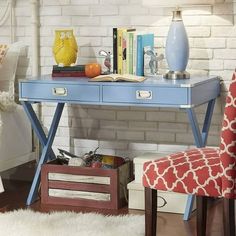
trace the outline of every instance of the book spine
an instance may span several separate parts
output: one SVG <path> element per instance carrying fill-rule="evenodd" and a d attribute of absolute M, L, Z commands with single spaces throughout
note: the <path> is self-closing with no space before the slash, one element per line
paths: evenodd
<path fill-rule="evenodd" d="M 55 65 L 53 67 L 53 71 L 62 72 L 74 72 L 81 71 L 85 71 L 85 65 L 78 65 L 71 67 L 67 66 L 63 67 L 59 67 Z"/>
<path fill-rule="evenodd" d="M 122 73 L 125 74 L 127 73 L 127 64 L 126 66 L 127 60 L 127 34 L 126 30 L 123 30 L 122 37 Z"/>
<path fill-rule="evenodd" d="M 137 36 L 135 33 L 133 36 L 133 74 L 136 75 L 136 68 L 137 54 Z"/>
<path fill-rule="evenodd" d="M 142 52 L 143 48 L 142 50 L 142 35 L 137 35 L 137 50 L 136 55 L 137 53 L 136 58 L 136 75 L 141 76 L 143 75 L 142 72 L 143 63 L 141 62 L 143 61 L 142 58 L 143 53 Z"/>
<path fill-rule="evenodd" d="M 123 65 L 122 60 L 122 37 L 123 29 L 118 29 L 117 34 L 117 66 L 118 74 L 122 74 L 122 63 Z"/>
<path fill-rule="evenodd" d="M 83 77 L 87 76 L 85 74 L 85 72 L 52 72 L 52 77 Z"/>
<path fill-rule="evenodd" d="M 138 35 L 137 42 L 137 71 L 136 69 L 137 75 L 142 76 L 144 75 L 144 47 L 146 46 L 150 46 L 153 50 L 154 44 L 154 34 L 145 34 L 141 35 Z"/>
<path fill-rule="evenodd" d="M 134 35 L 133 33 L 129 33 L 128 48 L 128 58 L 129 60 L 127 62 L 129 74 L 133 74 L 133 39 Z"/>
<path fill-rule="evenodd" d="M 129 61 L 130 63 L 130 34 L 131 33 L 127 32 L 126 41 L 126 73 L 129 74 L 130 74 Z"/>
<path fill-rule="evenodd" d="M 113 28 L 113 73 L 117 73 L 117 28 Z"/>

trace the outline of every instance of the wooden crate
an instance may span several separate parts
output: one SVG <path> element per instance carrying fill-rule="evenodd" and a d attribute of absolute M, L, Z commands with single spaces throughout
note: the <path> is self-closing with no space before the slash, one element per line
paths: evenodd
<path fill-rule="evenodd" d="M 77 206 L 81 206 L 111 209 L 117 209 L 122 207 L 127 204 L 127 185 L 132 179 L 131 162 L 127 162 L 116 169 L 99 169 L 84 167 L 79 167 L 63 165 L 58 164 L 56 160 L 55 161 L 42 165 L 41 174 L 41 202 L 44 204 L 55 204 Z"/>

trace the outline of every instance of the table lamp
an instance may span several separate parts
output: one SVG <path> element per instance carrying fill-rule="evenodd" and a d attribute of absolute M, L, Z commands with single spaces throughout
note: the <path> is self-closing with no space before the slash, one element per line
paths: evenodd
<path fill-rule="evenodd" d="M 170 26 L 167 38 L 166 45 L 165 54 L 169 69 L 169 73 L 168 71 L 164 76 L 164 78 L 169 79 L 186 79 L 190 78 L 190 73 L 186 72 L 186 68 L 188 63 L 189 55 L 189 46 L 188 37 L 183 23 L 181 10 L 179 8 L 175 8 L 177 9 L 173 11 L 173 15 L 172 22 Z"/>

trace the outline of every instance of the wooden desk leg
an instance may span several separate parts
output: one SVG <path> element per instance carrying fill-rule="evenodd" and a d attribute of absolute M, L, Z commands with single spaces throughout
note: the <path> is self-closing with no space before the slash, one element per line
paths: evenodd
<path fill-rule="evenodd" d="M 203 127 L 201 133 L 199 126 L 195 112 L 192 108 L 187 109 L 189 120 L 192 130 L 194 137 L 195 143 L 198 148 L 204 147 L 206 144 L 212 117 L 215 103 L 215 99 L 209 100 L 205 116 Z M 189 195 L 185 210 L 185 212 L 183 218 L 185 221 L 189 220 L 192 210 L 195 198 L 194 196 L 190 195 Z"/>
<path fill-rule="evenodd" d="M 23 101 L 23 105 L 30 120 L 33 128 L 37 135 L 43 147 L 42 152 L 35 174 L 31 187 L 27 200 L 27 205 L 29 205 L 33 203 L 37 198 L 37 196 L 40 180 L 41 165 L 46 162 L 49 158 L 49 154 L 53 152 L 51 148 L 52 144 L 54 140 L 55 136 L 61 116 L 64 107 L 64 103 L 58 103 L 48 135 L 47 139 L 46 136 L 36 115 L 30 103 L 24 102 Z"/>
<path fill-rule="evenodd" d="M 145 236 L 156 236 L 156 230 L 157 212 L 157 189 L 145 188 Z"/>
<path fill-rule="evenodd" d="M 41 124 L 36 115 L 32 107 L 31 103 L 24 101 L 22 102 L 21 102 L 28 117 L 31 123 L 32 127 L 36 134 L 43 148 L 47 143 L 47 138 L 42 127 L 41 128 Z M 56 158 L 54 153 L 51 149 L 50 154 L 51 159 L 55 159 Z"/>

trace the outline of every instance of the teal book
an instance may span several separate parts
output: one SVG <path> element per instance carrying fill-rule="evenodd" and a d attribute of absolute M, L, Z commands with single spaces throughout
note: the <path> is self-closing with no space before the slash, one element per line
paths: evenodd
<path fill-rule="evenodd" d="M 140 34 L 142 35 L 137 35 L 137 43 L 136 60 L 136 75 L 141 76 L 145 75 L 144 74 L 144 47 L 149 46 L 153 49 L 154 47 L 154 34 Z"/>

